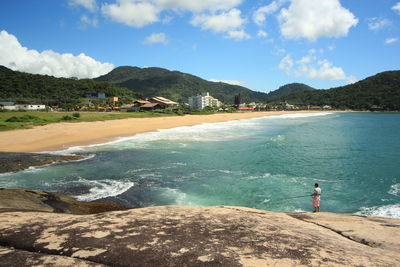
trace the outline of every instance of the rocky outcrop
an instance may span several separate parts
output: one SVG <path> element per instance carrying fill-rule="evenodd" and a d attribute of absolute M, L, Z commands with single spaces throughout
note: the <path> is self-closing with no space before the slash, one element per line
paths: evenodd
<path fill-rule="evenodd" d="M 0 188 L 0 210 L 4 209 L 37 211 L 76 214 L 82 215 L 85 214 L 93 214 L 103 212 L 121 210 L 126 210 L 127 208 L 119 204 L 100 202 L 92 201 L 94 202 L 84 202 L 78 201 L 73 198 L 63 194 L 50 192 L 46 192 L 24 189 L 8 189 Z"/>
<path fill-rule="evenodd" d="M 32 167 L 41 166 L 54 163 L 61 162 L 71 161 L 83 159 L 85 157 L 73 155 L 59 155 L 39 153 L 24 153 L 4 152 L 0 152 L 0 173 L 15 172 L 23 170 Z"/>
<path fill-rule="evenodd" d="M 92 215 L 78 215 L 23 211 L 3 209 L 0 215 L 0 266 L 237 266 L 399 266 L 400 258 L 400 219 L 394 219 L 325 213 L 295 213 L 291 214 L 271 212 L 239 207 L 205 207 L 163 206 L 110 212 Z"/>

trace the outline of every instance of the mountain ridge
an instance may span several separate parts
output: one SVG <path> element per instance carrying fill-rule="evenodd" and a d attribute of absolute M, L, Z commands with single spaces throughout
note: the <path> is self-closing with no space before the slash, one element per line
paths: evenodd
<path fill-rule="evenodd" d="M 298 92 L 287 95 L 274 100 L 276 102 L 281 102 L 286 101 L 294 103 L 301 103 L 307 105 L 330 105 L 334 108 L 342 109 L 346 108 L 359 110 L 370 109 L 374 106 L 383 110 L 400 110 L 400 71 L 394 71 L 385 71 L 366 78 L 353 84 L 333 88 L 324 90 L 319 90 Z"/>
<path fill-rule="evenodd" d="M 176 101 L 183 102 L 187 102 L 188 97 L 206 92 L 209 92 L 213 97 L 217 98 L 223 102 L 229 104 L 233 104 L 235 94 L 240 94 L 243 102 L 267 102 L 267 93 L 253 91 L 245 87 L 221 82 L 214 82 L 203 79 L 194 75 L 177 71 L 171 71 L 166 69 L 153 67 L 149 68 L 142 68 L 127 66 L 122 66 L 116 68 L 109 73 L 94 79 L 97 81 L 106 81 L 138 92 L 145 97 L 152 97 L 156 95 L 161 95 Z"/>

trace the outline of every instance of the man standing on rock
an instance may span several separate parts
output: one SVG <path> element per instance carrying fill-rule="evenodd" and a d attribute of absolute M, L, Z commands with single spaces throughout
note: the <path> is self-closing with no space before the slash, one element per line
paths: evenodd
<path fill-rule="evenodd" d="M 317 183 L 315 183 L 314 187 L 314 193 L 310 195 L 312 198 L 312 203 L 314 208 L 314 212 L 320 212 L 320 202 L 321 188 L 319 188 L 319 184 Z"/>

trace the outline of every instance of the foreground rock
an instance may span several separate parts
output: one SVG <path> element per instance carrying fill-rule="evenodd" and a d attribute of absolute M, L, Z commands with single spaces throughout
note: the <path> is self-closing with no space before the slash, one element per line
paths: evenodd
<path fill-rule="evenodd" d="M 24 153 L 4 152 L 0 152 L 0 173 L 15 172 L 20 171 L 26 169 L 30 167 L 41 166 L 53 163 L 60 162 L 70 161 L 83 159 L 84 157 L 80 156 L 70 155 L 58 155 L 39 153 Z"/>
<path fill-rule="evenodd" d="M 46 192 L 24 189 L 8 189 L 0 188 L 0 210 L 4 209 L 23 210 L 50 212 L 76 214 L 92 214 L 109 211 L 126 210 L 127 208 L 119 204 L 98 202 L 81 202 L 63 194 L 58 193 Z"/>
<path fill-rule="evenodd" d="M 38 212 L 25 212 L 3 209 L 0 218 L 0 266 L 97 266 L 183 266 L 399 266 L 400 260 L 400 220 L 393 219 L 324 213 L 312 214 L 306 213 L 284 214 L 237 207 L 199 207 L 163 206 L 80 216 L 76 215 Z"/>

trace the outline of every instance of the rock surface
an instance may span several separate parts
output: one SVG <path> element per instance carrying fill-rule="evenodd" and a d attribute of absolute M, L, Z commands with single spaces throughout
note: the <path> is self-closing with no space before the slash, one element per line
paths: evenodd
<path fill-rule="evenodd" d="M 395 219 L 324 213 L 278 213 L 238 207 L 205 207 L 163 206 L 110 212 L 92 215 L 78 215 L 23 211 L 2 208 L 0 218 L 0 266 L 97 266 L 164 266 L 340 266 L 400 266 L 400 219 Z"/>
<path fill-rule="evenodd" d="M 41 166 L 53 163 L 60 162 L 79 160 L 83 159 L 85 157 L 73 155 L 59 155 L 39 153 L 24 153 L 4 152 L 0 152 L 0 173 L 15 172 L 20 171 L 26 169 L 30 167 Z"/>
<path fill-rule="evenodd" d="M 4 209 L 23 210 L 50 212 L 76 214 L 92 214 L 109 211 L 126 210 L 127 208 L 119 204 L 100 202 L 80 202 L 71 197 L 58 193 L 46 192 L 24 189 L 8 189 L 0 188 L 0 210 Z"/>

